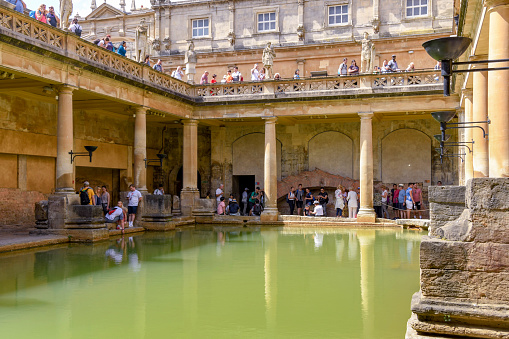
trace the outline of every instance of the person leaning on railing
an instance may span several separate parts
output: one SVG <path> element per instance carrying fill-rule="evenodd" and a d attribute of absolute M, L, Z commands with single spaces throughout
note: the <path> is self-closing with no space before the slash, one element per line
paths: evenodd
<path fill-rule="evenodd" d="M 119 46 L 117 51 L 117 55 L 118 54 L 122 56 L 125 56 L 126 54 L 126 43 L 127 42 L 123 41 L 122 42 Z"/>
<path fill-rule="evenodd" d="M 76 18 L 74 18 L 71 24 L 68 29 L 73 33 L 77 35 L 79 37 L 81 37 L 82 29 L 82 28 L 78 23 L 78 19 Z"/>
<path fill-rule="evenodd" d="M 11 5 L 15 5 L 15 10 L 23 14 L 24 13 L 24 9 L 26 9 L 26 4 L 21 0 L 6 0 L 7 2 L 13 4 Z"/>

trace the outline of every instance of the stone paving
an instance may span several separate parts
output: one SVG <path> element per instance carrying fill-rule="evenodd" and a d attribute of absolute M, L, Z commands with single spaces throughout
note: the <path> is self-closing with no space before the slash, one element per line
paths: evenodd
<path fill-rule="evenodd" d="M 0 230 L 0 252 L 5 252 L 35 247 L 51 245 L 69 242 L 68 236 L 58 235 L 42 235 L 30 234 L 28 228 L 2 228 Z"/>

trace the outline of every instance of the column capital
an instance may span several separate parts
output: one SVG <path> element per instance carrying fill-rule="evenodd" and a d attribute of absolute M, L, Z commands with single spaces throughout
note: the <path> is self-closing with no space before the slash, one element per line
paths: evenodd
<path fill-rule="evenodd" d="M 144 106 L 138 106 L 136 107 L 135 108 L 135 113 L 138 114 L 147 114 L 147 113 L 149 109 L 148 107 Z"/>
<path fill-rule="evenodd" d="M 71 85 L 65 84 L 55 87 L 58 93 L 59 94 L 63 93 L 67 93 L 72 94 L 73 91 L 79 89 L 76 87 Z"/>
<path fill-rule="evenodd" d="M 483 6 L 484 5 L 489 10 L 499 6 L 505 6 L 509 5 L 509 0 L 484 0 Z"/>
<path fill-rule="evenodd" d="M 367 120 L 365 119 L 371 120 L 373 118 L 374 114 L 373 112 L 358 112 L 358 114 L 362 121 L 363 120 Z"/>
<path fill-rule="evenodd" d="M 273 116 L 269 117 L 264 117 L 261 119 L 265 120 L 265 124 L 274 124 L 276 123 L 278 118 Z"/>
<path fill-rule="evenodd" d="M 185 125 L 198 125 L 199 121 L 195 119 L 184 119 L 183 121 L 182 119 L 182 124 Z"/>

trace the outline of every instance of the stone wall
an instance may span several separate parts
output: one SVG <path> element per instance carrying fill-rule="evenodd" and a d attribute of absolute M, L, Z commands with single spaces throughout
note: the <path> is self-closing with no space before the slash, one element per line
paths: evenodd
<path fill-rule="evenodd" d="M 37 191 L 24 191 L 14 188 L 0 188 L 0 228 L 10 225 L 8 226 L 35 227 L 35 203 L 39 201 L 47 199 L 47 195 L 41 193 Z"/>
<path fill-rule="evenodd" d="M 429 235 L 436 235 L 436 230 L 441 227 L 445 226 L 447 223 L 456 219 L 462 214 L 465 209 L 465 186 L 432 186 L 428 188 L 428 197 L 430 205 L 430 218 L 431 220 L 429 230 Z"/>

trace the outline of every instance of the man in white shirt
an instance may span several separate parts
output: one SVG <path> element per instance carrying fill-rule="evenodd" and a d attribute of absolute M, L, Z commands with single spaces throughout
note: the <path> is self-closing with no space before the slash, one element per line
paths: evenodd
<path fill-rule="evenodd" d="M 241 80 L 242 75 L 241 74 L 239 71 L 237 66 L 234 67 L 234 72 L 232 73 L 232 77 L 234 82 L 240 82 Z"/>
<path fill-rule="evenodd" d="M 221 197 L 223 197 L 224 191 L 223 192 L 224 185 L 222 184 L 220 184 L 219 188 L 216 189 L 216 200 L 218 205 L 220 202 Z"/>
<path fill-rule="evenodd" d="M 121 226 L 121 229 L 124 230 L 124 215 L 122 207 L 122 201 L 119 201 L 116 207 L 112 208 L 110 211 L 106 213 L 105 218 L 105 222 L 108 223 L 112 223 L 116 222 L 117 226 Z"/>
<path fill-rule="evenodd" d="M 155 190 L 153 194 L 156 195 L 164 195 L 164 189 L 162 185 L 159 185 L 158 189 Z"/>
<path fill-rule="evenodd" d="M 130 191 L 127 196 L 128 202 L 129 227 L 133 227 L 135 219 L 137 213 L 137 209 L 139 204 L 142 200 L 142 196 L 140 192 L 136 189 L 135 185 L 130 185 Z"/>
<path fill-rule="evenodd" d="M 346 76 L 347 75 L 348 67 L 347 63 L 347 59 L 346 56 L 343 60 L 343 63 L 341 63 L 338 69 L 338 75 L 342 76 Z"/>
<path fill-rule="evenodd" d="M 258 64 L 254 64 L 254 68 L 252 69 L 251 70 L 251 81 L 259 81 L 259 75 Z"/>
<path fill-rule="evenodd" d="M 314 202 L 315 208 L 314 206 L 314 211 L 310 212 L 312 214 L 316 217 L 323 216 L 323 208 L 320 204 L 318 200 L 315 200 Z"/>

